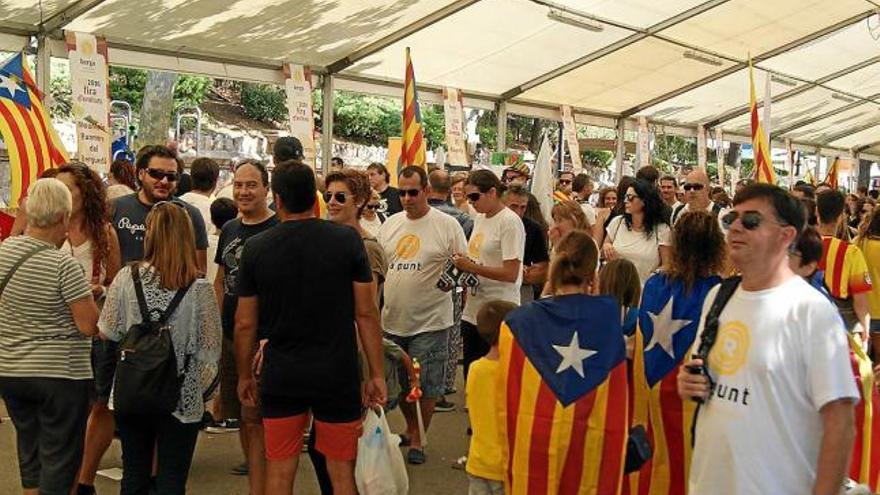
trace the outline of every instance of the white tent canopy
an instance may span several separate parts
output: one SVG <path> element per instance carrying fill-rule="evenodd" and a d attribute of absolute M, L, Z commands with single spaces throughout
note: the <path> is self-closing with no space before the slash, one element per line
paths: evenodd
<path fill-rule="evenodd" d="M 438 102 L 440 86 L 462 88 L 466 105 L 557 119 L 559 104 L 574 106 L 578 122 L 634 129 L 634 119 L 643 116 L 672 133 L 692 135 L 697 126 L 720 127 L 732 141 L 749 134 L 747 59 L 755 58 L 755 82 L 761 97 L 766 76 L 771 78 L 773 100 L 772 131 L 778 147 L 787 138 L 804 151 L 859 152 L 875 160 L 880 151 L 880 3 L 867 0 L 496 0 L 41 0 L 0 0 L 0 49 L 20 49 L 29 35 L 44 39 L 53 56 L 67 56 L 61 41 L 62 29 L 87 32 L 107 37 L 112 64 L 200 73 L 217 77 L 281 83 L 281 65 L 287 61 L 311 66 L 315 74 L 333 76 L 334 88 L 400 96 L 404 67 L 403 47 L 411 47 L 422 99 Z"/>

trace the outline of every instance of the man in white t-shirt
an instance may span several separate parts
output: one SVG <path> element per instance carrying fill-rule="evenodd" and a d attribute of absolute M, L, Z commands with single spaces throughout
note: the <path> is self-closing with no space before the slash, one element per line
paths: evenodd
<path fill-rule="evenodd" d="M 720 219 L 726 211 L 710 199 L 710 182 L 707 174 L 702 169 L 695 169 L 688 174 L 682 187 L 685 194 L 685 204 L 680 204 L 672 209 L 672 216 L 670 220 L 670 225 L 674 226 L 678 219 L 685 213 L 689 211 L 703 210 L 711 213 Z"/>
<path fill-rule="evenodd" d="M 219 165 L 212 159 L 203 157 L 195 159 L 190 167 L 190 174 L 192 182 L 192 190 L 180 196 L 180 199 L 196 207 L 201 213 L 209 234 L 216 233 L 216 230 L 211 222 L 210 207 L 214 199 L 213 194 L 216 187 L 219 175 Z"/>
<path fill-rule="evenodd" d="M 766 184 L 753 184 L 737 195 L 734 209 L 724 218 L 729 227 L 727 242 L 731 258 L 742 273 L 742 281 L 720 314 L 717 338 L 708 355 L 708 364 L 694 358 L 685 363 L 678 375 L 678 391 L 683 398 L 701 398 L 704 402 L 697 415 L 688 494 L 734 495 L 770 494 L 775 495 L 836 495 L 840 493 L 854 439 L 853 407 L 859 396 L 850 366 L 846 331 L 831 302 L 788 268 L 788 252 L 805 223 L 800 203 L 781 188 Z M 718 292 L 718 287 L 707 296 L 695 346 L 699 345 L 707 314 Z M 700 368 L 705 364 L 714 383 L 714 388 L 704 373 L 693 374 L 685 367 Z"/>
<path fill-rule="evenodd" d="M 591 227 L 596 224 L 597 214 L 590 202 L 593 191 L 593 182 L 587 173 L 579 173 L 574 178 L 572 186 L 572 198 L 578 202 L 587 219 L 588 224 Z"/>
<path fill-rule="evenodd" d="M 522 267 L 525 245 L 525 229 L 521 218 L 501 201 L 502 183 L 490 170 L 475 170 L 469 175 L 465 188 L 467 198 L 478 213 L 466 252 L 462 250 L 454 256 L 456 268 L 479 276 L 479 284 L 474 293 L 468 295 L 462 316 L 461 328 L 463 344 L 463 365 L 465 378 L 471 362 L 483 357 L 490 348 L 479 336 L 476 326 L 476 315 L 482 305 L 495 299 L 520 304 L 520 290 L 523 272 Z"/>
<path fill-rule="evenodd" d="M 422 397 L 419 402 L 425 429 L 429 426 L 436 402 L 444 393 L 449 331 L 455 326 L 452 293 L 441 291 L 437 286 L 447 262 L 453 255 L 466 249 L 466 241 L 463 229 L 455 218 L 429 206 L 427 193 L 428 177 L 423 168 L 410 166 L 403 169 L 399 175 L 398 185 L 403 211 L 388 218 L 380 229 L 378 239 L 384 250 L 389 265 L 384 286 L 384 303 L 382 321 L 387 337 L 396 343 L 412 358 L 418 360 L 421 366 L 421 383 Z M 411 443 L 407 458 L 411 464 L 423 464 L 425 458 L 414 404 L 404 400 L 410 389 L 407 373 L 400 372 L 402 394 L 400 404 L 407 423 L 407 435 Z"/>
<path fill-rule="evenodd" d="M 673 212 L 682 204 L 678 200 L 676 194 L 678 190 L 678 181 L 675 176 L 669 175 L 663 175 L 659 181 L 659 189 L 660 195 L 664 202 Z"/>

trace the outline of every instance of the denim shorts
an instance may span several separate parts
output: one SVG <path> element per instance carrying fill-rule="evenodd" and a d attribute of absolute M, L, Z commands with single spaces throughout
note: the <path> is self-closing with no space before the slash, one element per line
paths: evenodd
<path fill-rule="evenodd" d="M 386 334 L 386 337 L 401 347 L 411 358 L 418 361 L 421 367 L 420 382 L 423 399 L 436 399 L 441 397 L 445 390 L 445 374 L 448 351 L 448 335 L 451 329 L 447 329 L 425 332 L 409 336 L 401 336 Z M 409 377 L 405 368 L 401 365 L 398 371 L 398 376 L 401 387 L 401 395 L 406 396 L 410 391 Z"/>

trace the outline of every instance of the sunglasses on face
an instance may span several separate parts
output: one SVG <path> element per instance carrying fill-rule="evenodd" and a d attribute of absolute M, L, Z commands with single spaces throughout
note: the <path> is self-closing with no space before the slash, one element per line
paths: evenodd
<path fill-rule="evenodd" d="M 560 179 L 559 178 L 558 183 L 564 185 L 568 185 L 572 183 L 572 181 L 567 179 Z"/>
<path fill-rule="evenodd" d="M 629 194 L 625 195 L 625 201 L 630 202 L 634 201 L 635 199 L 639 199 L 639 196 L 638 196 L 634 194 Z"/>
<path fill-rule="evenodd" d="M 343 204 L 347 201 L 347 196 L 345 192 L 339 191 L 334 193 L 328 192 L 323 193 L 323 196 L 325 203 L 329 203 L 331 199 L 335 199 L 338 204 Z"/>
<path fill-rule="evenodd" d="M 403 189 L 399 190 L 401 197 L 416 197 L 421 193 L 421 189 Z"/>
<path fill-rule="evenodd" d="M 366 205 L 366 208 L 372 210 L 377 210 L 381 207 L 380 206 L 379 204 L 370 204 Z"/>
<path fill-rule="evenodd" d="M 162 181 L 160 180 L 165 179 L 169 182 L 177 182 L 179 177 L 177 172 L 168 172 L 158 169 L 148 168 L 146 171 L 149 176 L 157 181 Z"/>
<path fill-rule="evenodd" d="M 754 211 L 747 211 L 741 214 L 736 211 L 731 211 L 720 218 L 725 229 L 730 229 L 733 223 L 739 218 L 744 229 L 751 231 L 757 229 L 765 220 L 761 214 L 761 213 Z M 784 226 L 788 224 L 778 222 L 774 222 Z"/>
<path fill-rule="evenodd" d="M 482 193 L 476 192 L 472 193 L 470 193 L 466 195 L 467 199 L 471 202 L 477 202 L 480 198 L 482 195 Z"/>
<path fill-rule="evenodd" d="M 704 184 L 700 184 L 696 183 L 698 184 L 684 184 L 683 186 L 683 190 L 685 191 L 689 191 L 693 190 L 696 191 L 700 191 L 704 189 Z"/>

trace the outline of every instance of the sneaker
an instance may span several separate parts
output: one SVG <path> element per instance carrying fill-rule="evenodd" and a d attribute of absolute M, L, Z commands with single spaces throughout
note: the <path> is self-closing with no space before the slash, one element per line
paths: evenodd
<path fill-rule="evenodd" d="M 426 457 L 423 450 L 415 448 L 410 448 L 407 455 L 407 462 L 412 465 L 420 465 L 425 463 Z"/>
<path fill-rule="evenodd" d="M 230 474 L 238 476 L 247 476 L 249 473 L 249 469 L 247 463 L 242 463 L 230 469 Z"/>
<path fill-rule="evenodd" d="M 240 428 L 239 420 L 235 419 L 227 419 L 217 422 L 215 422 L 207 427 L 205 430 L 208 433 L 214 434 L 218 434 L 238 432 Z"/>
<path fill-rule="evenodd" d="M 456 405 L 453 403 L 446 400 L 445 397 L 440 397 L 442 398 L 435 403 L 434 412 L 450 412 L 456 410 Z"/>

